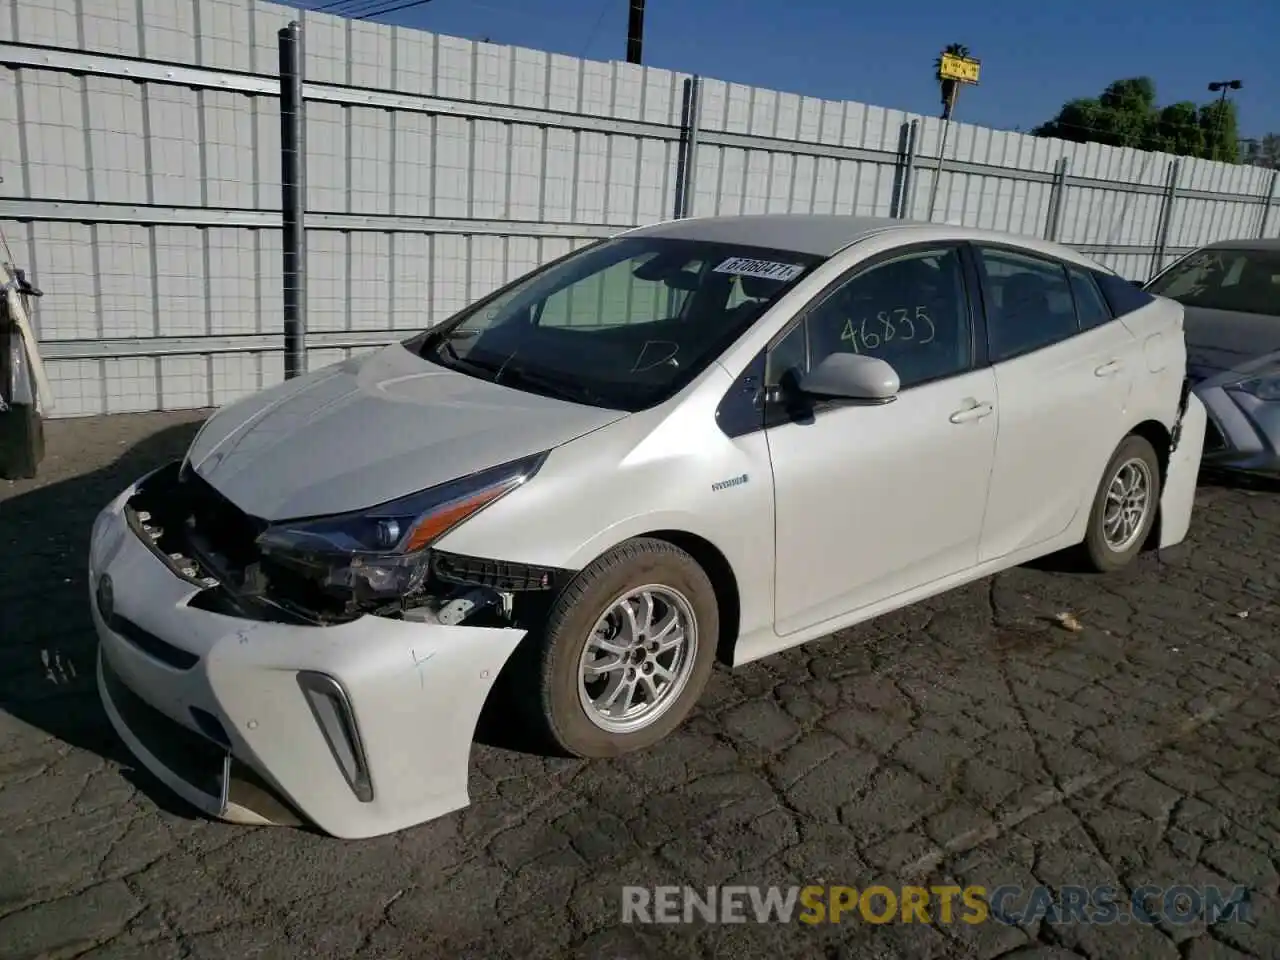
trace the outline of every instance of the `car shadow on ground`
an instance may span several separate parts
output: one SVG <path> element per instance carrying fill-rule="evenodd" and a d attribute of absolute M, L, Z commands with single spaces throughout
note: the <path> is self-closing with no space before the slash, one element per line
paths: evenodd
<path fill-rule="evenodd" d="M 1271 494 L 1280 494 L 1280 477 L 1227 471 L 1217 468 L 1207 467 L 1202 469 L 1198 481 L 1198 486 L 1234 490 L 1240 490 Z"/>
<path fill-rule="evenodd" d="M 69 472 L 66 467 L 46 461 L 34 481 L 20 481 L 17 491 L 0 500 L 0 540 L 10 548 L 0 552 L 0 711 L 62 742 L 120 764 L 126 778 L 167 810 L 189 817 L 195 814 L 135 763 L 115 734 L 98 699 L 95 680 L 97 640 L 90 615 L 87 575 L 89 538 L 96 514 L 128 485 L 150 470 L 182 456 L 202 421 L 196 419 L 162 429 L 127 448 L 107 466 L 43 483 L 40 474 Z M 73 462 L 81 451 L 64 450 L 59 458 Z"/>
<path fill-rule="evenodd" d="M 99 453 L 54 447 L 34 481 L 21 481 L 8 491 L 0 484 L 0 544 L 8 548 L 0 551 L 0 711 L 67 745 L 117 763 L 128 780 L 166 811 L 186 817 L 203 818 L 137 764 L 115 734 L 98 699 L 95 680 L 97 639 L 90 614 L 87 560 L 91 529 L 98 512 L 132 482 L 153 469 L 182 456 L 202 423 L 201 414 L 193 412 L 191 421 L 163 427 L 128 446 L 108 465 L 83 473 L 74 473 L 77 458 L 102 459 Z M 495 696 L 485 710 L 477 741 L 503 749 L 542 753 L 540 738 L 526 734 L 526 725 L 514 721 L 502 698 Z M 9 748 L 0 725 L 0 773 Z"/>

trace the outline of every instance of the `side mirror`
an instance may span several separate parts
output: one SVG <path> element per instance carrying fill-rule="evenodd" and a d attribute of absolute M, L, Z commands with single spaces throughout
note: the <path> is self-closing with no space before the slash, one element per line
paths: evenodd
<path fill-rule="evenodd" d="M 900 387 L 899 377 L 891 365 L 880 359 L 858 354 L 838 352 L 828 356 L 816 367 L 800 379 L 797 387 L 802 393 L 818 398 L 857 401 L 872 404 L 887 403 L 895 399 Z"/>

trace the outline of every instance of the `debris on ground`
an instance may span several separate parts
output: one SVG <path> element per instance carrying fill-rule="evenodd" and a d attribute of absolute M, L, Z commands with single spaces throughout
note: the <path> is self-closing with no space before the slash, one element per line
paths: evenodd
<path fill-rule="evenodd" d="M 1083 626 L 1074 615 L 1069 612 L 1061 612 L 1053 619 L 1064 629 L 1073 632 L 1079 632 L 1083 630 Z"/>

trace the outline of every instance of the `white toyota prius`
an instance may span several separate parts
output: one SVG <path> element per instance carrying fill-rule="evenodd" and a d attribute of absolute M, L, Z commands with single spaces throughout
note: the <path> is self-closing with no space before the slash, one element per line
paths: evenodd
<path fill-rule="evenodd" d="M 389 833 L 467 805 L 470 746 L 482 708 L 497 683 L 553 747 L 575 757 L 609 757 L 656 744 L 690 714 L 718 656 L 739 666 L 1042 555 L 1072 547 L 1098 572 L 1123 568 L 1143 547 L 1177 544 L 1187 534 L 1205 427 L 1205 410 L 1187 390 L 1182 306 L 1148 294 L 1065 246 L 961 227 L 838 216 L 778 216 L 684 219 L 631 230 L 545 265 L 416 337 L 286 382 L 219 410 L 201 429 L 184 458 L 139 480 L 102 511 L 91 536 L 91 600 L 100 641 L 98 683 L 108 718 L 138 760 L 181 796 L 213 816 L 245 823 L 304 822 L 346 839 Z"/>

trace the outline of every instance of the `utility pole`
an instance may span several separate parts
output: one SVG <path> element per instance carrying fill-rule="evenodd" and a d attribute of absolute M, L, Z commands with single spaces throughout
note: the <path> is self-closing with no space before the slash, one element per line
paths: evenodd
<path fill-rule="evenodd" d="M 1227 81 L 1216 81 L 1208 84 L 1208 89 L 1212 92 L 1220 92 L 1218 103 L 1219 107 L 1216 126 L 1214 148 L 1211 152 L 1212 155 L 1217 152 L 1217 148 L 1222 145 L 1224 131 L 1226 108 L 1226 100 L 1229 90 L 1240 90 L 1243 83 L 1237 79 Z"/>
<path fill-rule="evenodd" d="M 937 75 L 942 96 L 943 109 L 942 118 L 943 122 L 938 150 L 937 163 L 931 187 L 928 211 L 928 219 L 932 222 L 944 162 L 946 145 L 951 121 L 961 84 L 978 84 L 980 73 L 980 61 L 969 56 L 967 48 L 960 45 L 954 45 L 942 52 L 937 63 Z"/>
<path fill-rule="evenodd" d="M 641 64 L 644 26 L 645 0 L 630 0 L 628 24 L 627 49 L 626 62 L 634 64 Z"/>

